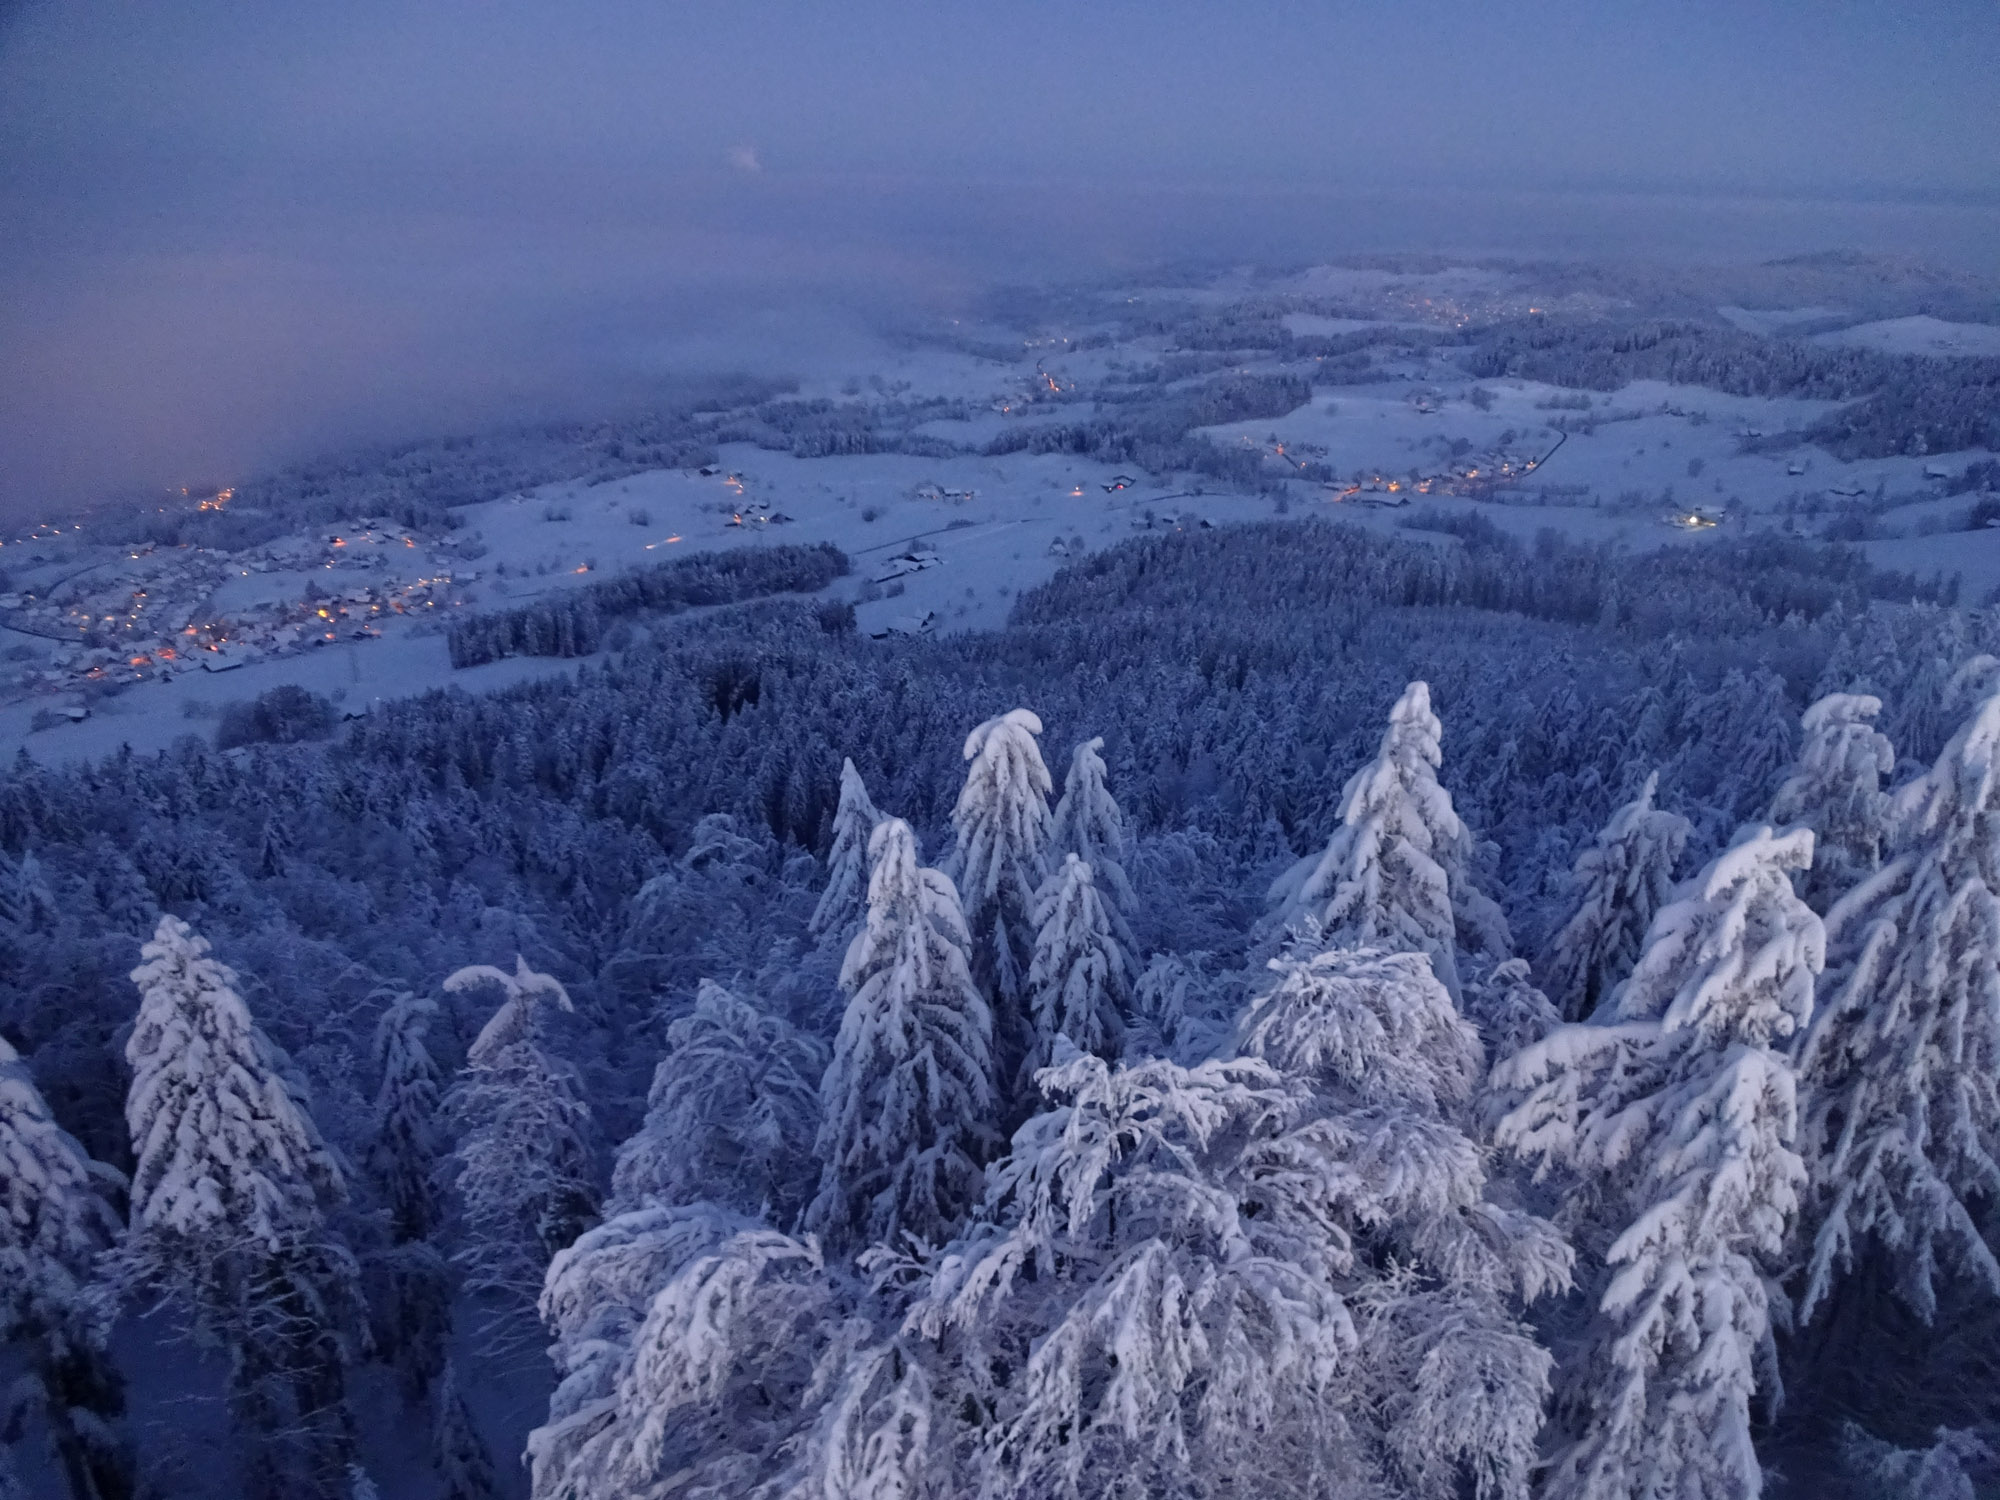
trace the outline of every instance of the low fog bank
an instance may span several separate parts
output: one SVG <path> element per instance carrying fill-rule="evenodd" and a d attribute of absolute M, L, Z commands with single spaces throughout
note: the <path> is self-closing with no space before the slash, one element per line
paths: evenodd
<path fill-rule="evenodd" d="M 1392 251 L 1669 262 L 1735 262 L 1835 248 L 1903 255 L 1978 273 L 2000 272 L 2000 210 L 1973 206 L 1555 194 L 1282 191 L 788 178 L 744 171 L 709 179 L 571 174 L 536 183 L 480 173 L 476 192 L 453 180 L 266 182 L 198 192 L 170 182 L 104 183 L 68 199 L 21 201 L 0 266 L 11 294 L 0 308 L 0 428 L 10 460 L 0 472 L 0 519 L 12 525 L 134 489 L 236 480 L 253 470 L 339 448 L 520 420 L 615 412 L 643 402 L 664 385 L 724 372 L 801 376 L 865 371 L 891 335 L 972 310 L 996 283 L 1144 274 L 1166 264 L 1292 263 Z"/>

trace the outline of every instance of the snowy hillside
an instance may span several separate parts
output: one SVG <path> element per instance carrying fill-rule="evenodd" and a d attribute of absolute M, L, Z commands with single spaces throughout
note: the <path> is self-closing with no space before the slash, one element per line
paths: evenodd
<path fill-rule="evenodd" d="M 1867 323 L 1817 336 L 1820 342 L 1870 348 L 1891 353 L 1947 357 L 2000 357 L 2000 325 L 1945 322 L 1925 314 Z"/>

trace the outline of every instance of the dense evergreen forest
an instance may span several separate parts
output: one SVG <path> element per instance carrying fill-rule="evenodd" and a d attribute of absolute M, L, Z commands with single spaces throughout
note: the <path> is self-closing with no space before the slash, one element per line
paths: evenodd
<path fill-rule="evenodd" d="M 2000 1413 L 2000 1070 L 2000 622 L 1834 549 L 1775 539 L 1642 558 L 1472 525 L 1393 538 L 1312 522 L 1143 539 L 1069 565 L 993 634 L 871 642 L 809 603 L 763 601 L 651 626 L 600 666 L 482 698 L 451 692 L 390 705 L 323 742 L 180 746 L 58 773 L 21 760 L 0 787 L 0 1193 L 22 1482 L 103 1498 L 217 1485 L 155 1461 L 170 1418 L 122 1396 L 174 1327 L 208 1351 L 243 1460 L 215 1493 L 608 1496 L 1671 1495 L 1967 1495 L 1991 1484 Z M 525 1425 L 500 1398 L 553 1348 L 553 1391 Z M 423 1456 L 383 1459 L 382 1389 Z"/>

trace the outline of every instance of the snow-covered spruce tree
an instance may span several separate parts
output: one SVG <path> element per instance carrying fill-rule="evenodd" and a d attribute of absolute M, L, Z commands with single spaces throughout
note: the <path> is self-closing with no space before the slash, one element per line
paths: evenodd
<path fill-rule="evenodd" d="M 1808 1022 L 1824 953 L 1823 924 L 1794 894 L 1790 874 L 1811 862 L 1813 834 L 1750 827 L 1656 915 L 1638 965 L 1589 1024 L 1566 1026 L 1495 1067 L 1492 1082 L 1519 1101 L 1498 1126 L 1500 1143 L 1537 1162 L 1538 1175 L 1555 1168 L 1590 1175 L 1624 1228 L 1608 1246 L 1590 1357 L 1571 1373 L 1565 1406 L 1576 1416 L 1574 1439 L 1557 1455 L 1544 1491 L 1553 1500 L 1698 1495 L 1719 1500 L 1759 1495 L 1763 1478 L 1751 1441 L 1751 1406 L 1771 1335 L 1766 1277 L 1780 1256 L 1807 1175 L 1795 1147 L 1795 1075 L 1781 1047 Z"/>
<path fill-rule="evenodd" d="M 759 1492 L 758 1500 L 940 1500 L 956 1493 L 951 1414 L 937 1407 L 934 1376 L 915 1340 L 892 1334 L 862 1343 L 868 1324 L 850 1318 L 842 1339 L 823 1355 L 808 1395 L 821 1398 L 817 1418 L 803 1442 L 792 1444 L 793 1461 L 775 1481 Z"/>
<path fill-rule="evenodd" d="M 1339 823 L 1322 854 L 1301 859 L 1272 885 L 1269 895 L 1274 909 L 1264 928 L 1268 938 L 1316 922 L 1320 942 L 1344 947 L 1382 946 L 1424 953 L 1455 1002 L 1461 993 L 1456 954 L 1460 947 L 1499 959 L 1509 956 L 1511 940 L 1499 908 L 1472 885 L 1467 868 L 1473 844 L 1436 775 L 1441 759 L 1442 726 L 1431 709 L 1427 683 L 1413 682 L 1394 705 L 1376 758 L 1347 781 L 1338 812 Z"/>
<path fill-rule="evenodd" d="M 1210 968 L 1211 953 L 1156 953 L 1134 982 L 1124 1049 L 1128 1060 L 1165 1055 L 1184 1062 L 1196 1062 L 1214 1054 L 1233 1032 L 1235 1018 L 1243 1003 L 1243 975 L 1233 968 L 1219 974 Z"/>
<path fill-rule="evenodd" d="M 437 1115 L 440 1097 L 438 1069 L 426 1045 L 427 1030 L 436 1013 L 436 1003 L 401 990 L 391 995 L 374 1032 L 374 1056 L 379 1079 L 374 1105 L 374 1137 L 367 1161 L 389 1205 L 393 1238 L 399 1242 L 427 1237 L 437 1220 L 434 1182 L 440 1147 Z"/>
<path fill-rule="evenodd" d="M 249 1483 L 260 1496 L 341 1494 L 352 1450 L 343 1379 L 360 1340 L 355 1264 L 325 1223 L 325 1212 L 345 1200 L 344 1174 L 287 1074 L 283 1057 L 252 1022 L 229 969 L 207 955 L 209 945 L 177 918 L 164 916 L 133 975 L 142 1003 L 125 1051 L 132 1073 L 126 1115 L 134 1151 L 130 1233 L 119 1254 L 119 1278 L 129 1288 L 156 1287 L 181 1308 L 198 1336 L 221 1344 L 230 1359 L 232 1403 L 239 1422 L 254 1437 Z"/>
<path fill-rule="evenodd" d="M 820 1117 L 819 1086 L 828 1064 L 824 1044 L 716 983 L 703 980 L 692 1011 L 668 1027 L 666 1054 L 655 1070 L 643 1126 L 620 1149 L 613 1176 L 612 1214 L 651 1203 L 673 1206 L 707 1200 L 789 1228 L 817 1181 L 818 1165 L 813 1153 Z"/>
<path fill-rule="evenodd" d="M 432 1436 L 433 1462 L 444 1483 L 441 1500 L 495 1500 L 499 1492 L 492 1461 L 485 1443 L 473 1425 L 471 1414 L 459 1389 L 454 1365 L 448 1361 L 443 1367 L 436 1388 L 436 1413 Z"/>
<path fill-rule="evenodd" d="M 1475 1026 L 1460 1016 L 1422 954 L 1334 949 L 1307 960 L 1275 960 L 1275 982 L 1253 999 L 1241 1022 L 1236 1047 L 1310 1087 L 1318 1140 L 1369 1186 L 1372 1201 L 1347 1208 L 1345 1228 L 1367 1267 L 1400 1269 L 1374 1283 L 1352 1282 L 1352 1294 L 1385 1337 L 1368 1348 L 1367 1399 L 1389 1417 L 1397 1476 L 1422 1491 L 1451 1494 L 1462 1469 L 1483 1493 L 1525 1493 L 1551 1365 L 1511 1307 L 1570 1286 L 1572 1252 L 1554 1225 L 1494 1200 L 1481 1149 L 1470 1133 L 1473 1104 L 1487 1069 Z M 1493 1390 L 1496 1371 L 1516 1377 L 1512 1388 Z"/>
<path fill-rule="evenodd" d="M 32 853 L 24 853 L 18 864 L 0 850 L 0 975 L 12 979 L 23 949 L 32 936 L 55 925 L 58 915 L 55 899 L 44 882 L 39 864 Z"/>
<path fill-rule="evenodd" d="M 442 1154 L 439 1073 L 424 1040 L 437 1005 L 403 990 L 391 990 L 374 1032 L 374 1054 L 379 1080 L 373 1108 L 373 1133 L 365 1160 L 387 1207 L 386 1241 L 362 1250 L 376 1356 L 398 1368 L 407 1398 L 419 1400 L 444 1365 L 455 1279 L 440 1249 L 430 1240 L 439 1218 L 435 1182 Z"/>
<path fill-rule="evenodd" d="M 1463 1001 L 1464 1013 L 1477 1029 L 1489 1059 L 1497 1061 L 1550 1034 L 1563 1020 L 1547 996 L 1534 985 L 1527 960 L 1515 958 L 1473 974 L 1467 980 Z"/>
<path fill-rule="evenodd" d="M 860 1330 L 843 1328 L 840 1290 L 813 1238 L 795 1239 L 707 1204 L 632 1211 L 588 1233 L 552 1267 L 542 1312 L 556 1335 L 564 1378 L 551 1401 L 550 1422 L 529 1436 L 528 1451 L 536 1500 L 613 1500 L 663 1493 L 711 1500 L 750 1495 L 779 1472 L 811 1427 L 842 1355 Z"/>
<path fill-rule="evenodd" d="M 100 1194 L 101 1179 L 117 1175 L 90 1160 L 79 1143 L 57 1125 L 25 1065 L 5 1039 L 0 1039 L 0 1345 L 15 1351 L 26 1368 L 9 1404 L 30 1400 L 38 1409 L 73 1500 L 118 1500 L 133 1493 L 133 1469 L 111 1426 L 123 1404 L 120 1384 L 104 1353 L 108 1329 L 102 1308 L 88 1293 L 95 1257 L 118 1235 L 118 1221 Z"/>
<path fill-rule="evenodd" d="M 1822 697 L 1807 708 L 1803 717 L 1803 741 L 1796 766 L 1774 795 L 1769 818 L 1775 826 L 1801 825 L 1813 829 L 1816 837 L 1814 863 L 1803 877 L 1802 896 L 1822 916 L 1839 897 L 1879 868 L 1889 798 L 1882 788 L 1896 761 L 1893 746 L 1873 725 L 1883 706 L 1877 697 L 1840 693 Z"/>
<path fill-rule="evenodd" d="M 1744 685 L 1733 716 L 1734 754 L 1715 787 L 1713 804 L 1734 817 L 1757 817 L 1799 753 L 1795 724 L 1783 677 L 1767 669 L 1759 669 Z"/>
<path fill-rule="evenodd" d="M 643 1404 L 645 1387 L 628 1382 L 636 1341 L 654 1299 L 688 1266 L 735 1236 L 762 1227 L 753 1215 L 768 1213 L 787 1226 L 818 1168 L 812 1153 L 819 1117 L 818 1082 L 826 1064 L 822 1047 L 759 1008 L 705 982 L 693 1012 L 669 1028 L 669 1051 L 656 1072 L 645 1125 L 620 1151 L 606 1223 L 588 1231 L 551 1262 L 540 1304 L 560 1378 L 547 1424 L 530 1439 L 537 1495 L 623 1498 L 626 1468 L 610 1464 L 648 1414 L 645 1406 L 621 1406 L 621 1392 Z M 723 1443 L 717 1459 L 728 1470 L 736 1450 Z"/>
<path fill-rule="evenodd" d="M 604 1462 L 606 1451 L 625 1440 L 622 1431 L 646 1419 L 643 1409 L 622 1409 L 618 1396 L 634 1356 L 633 1345 L 655 1297 L 687 1267 L 738 1234 L 758 1227 L 753 1220 L 710 1203 L 676 1206 L 645 1204 L 626 1207 L 586 1233 L 552 1260 L 540 1302 L 540 1314 L 554 1341 L 551 1353 L 558 1379 L 546 1423 L 531 1434 L 526 1447 L 537 1495 L 575 1500 L 618 1493 Z"/>
<path fill-rule="evenodd" d="M 1077 1048 L 1108 1057 L 1115 1055 L 1122 1039 L 1124 1014 L 1132 1002 L 1129 962 L 1114 929 L 1110 908 L 1093 880 L 1093 867 L 1071 852 L 1039 893 L 1040 922 L 1027 979 L 1035 1038 L 1029 1064 L 1037 1070 L 1053 1061 L 1058 1036 L 1066 1036 Z M 1024 1094 L 1033 1087 L 1031 1074 L 1017 1085 Z"/>
<path fill-rule="evenodd" d="M 842 1249 L 911 1234 L 934 1241 L 948 1235 L 981 1195 L 981 1162 L 992 1138 L 996 1107 L 990 1010 L 971 978 L 967 957 L 969 941 L 952 882 L 937 870 L 918 867 L 914 839 L 906 822 L 887 818 L 872 834 L 868 921 L 848 951 L 839 982 L 850 998 L 820 1092 L 822 1119 L 815 1150 L 823 1165 L 818 1193 L 806 1213 L 805 1226 Z"/>
<path fill-rule="evenodd" d="M 590 1115 L 573 1070 L 546 1051 L 539 1012 L 546 1003 L 566 1012 L 572 1008 L 567 992 L 553 977 L 531 971 L 518 955 L 514 973 L 483 965 L 463 967 L 444 980 L 447 993 L 498 984 L 506 998 L 468 1049 L 466 1066 L 446 1103 L 458 1131 L 458 1145 L 450 1160 L 463 1221 L 463 1242 L 453 1259 L 465 1270 L 467 1292 L 495 1300 L 491 1334 L 516 1306 L 534 1304 L 550 1259 L 593 1219 L 597 1202 L 587 1133 Z"/>
<path fill-rule="evenodd" d="M 1996 1453 L 1973 1431 L 1940 1429 L 1934 1442 L 1925 1448 L 1905 1449 L 1886 1443 L 1850 1422 L 1843 1427 L 1840 1447 L 1843 1466 L 1853 1479 L 1858 1500 L 1979 1500 L 1972 1474 L 1995 1469 Z"/>
<path fill-rule="evenodd" d="M 1805 1224 L 1811 1237 L 1801 1311 L 1808 1318 L 1827 1301 L 1840 1277 L 1864 1257 L 1876 1257 L 1904 1303 L 1926 1320 L 1934 1314 L 1939 1273 L 1960 1275 L 2000 1294 L 2000 1263 L 1981 1234 L 1980 1214 L 2000 1199 L 2000 763 L 2000 696 L 1985 701 L 1949 741 L 1931 770 L 1895 793 L 1888 817 L 1889 863 L 1837 903 L 1827 918 L 1832 954 L 1819 1014 L 1797 1050 L 1804 1116 L 1802 1142 L 1814 1183 Z"/>
<path fill-rule="evenodd" d="M 833 841 L 828 857 L 828 882 L 808 924 L 811 934 L 824 939 L 843 939 L 862 919 L 866 902 L 869 838 L 882 816 L 873 803 L 863 781 L 851 759 L 843 759 L 839 798 L 833 826 Z"/>
<path fill-rule="evenodd" d="M 1378 1264 L 1357 1240 L 1362 1226 L 1430 1221 L 1461 1209 L 1437 1174 L 1477 1177 L 1477 1150 L 1457 1151 L 1429 1129 L 1413 1144 L 1339 1109 L 1261 1059 L 1211 1060 L 1191 1069 L 1157 1059 L 1120 1067 L 1072 1051 L 1038 1080 L 1055 1107 L 1028 1120 L 990 1175 L 986 1213 L 962 1239 L 929 1260 L 904 1336 L 942 1345 L 951 1355 L 935 1410 L 983 1414 L 961 1437 L 984 1494 L 1082 1497 L 1253 1492 L 1278 1497 L 1389 1493 L 1444 1500 L 1470 1476 L 1481 1496 L 1523 1496 L 1547 1387 L 1549 1357 L 1485 1295 Z M 1557 1283 L 1567 1254 L 1548 1236 Z M 1508 1257 L 1487 1251 L 1480 1275 Z"/>
<path fill-rule="evenodd" d="M 960 892 L 964 918 L 972 938 L 972 977 L 991 1001 L 995 1077 L 1011 1083 L 1033 1043 L 1026 988 L 1035 931 L 1035 896 L 1047 876 L 1051 815 L 1047 800 L 1053 785 L 1035 739 L 1042 729 L 1040 719 L 1028 709 L 1017 709 L 977 726 L 966 739 L 963 753 L 970 769 L 952 815 L 957 844 L 942 868 Z"/>
<path fill-rule="evenodd" d="M 1123 865 L 1128 847 L 1124 816 L 1107 785 L 1107 770 L 1101 754 L 1104 739 L 1096 736 L 1075 746 L 1065 778 L 1062 794 L 1054 810 L 1048 844 L 1052 863 L 1073 852 L 1090 867 L 1117 939 L 1128 955 L 1136 951 L 1130 923 L 1137 912 L 1137 899 Z"/>
<path fill-rule="evenodd" d="M 1577 857 L 1572 876 L 1580 897 L 1577 910 L 1550 941 L 1538 965 L 1545 990 L 1565 1019 L 1575 1021 L 1589 1016 L 1636 964 L 1654 916 L 1674 890 L 1674 868 L 1692 832 L 1688 819 L 1653 806 L 1659 773 L 1653 772 L 1634 801 L 1617 808 L 1593 844 Z"/>

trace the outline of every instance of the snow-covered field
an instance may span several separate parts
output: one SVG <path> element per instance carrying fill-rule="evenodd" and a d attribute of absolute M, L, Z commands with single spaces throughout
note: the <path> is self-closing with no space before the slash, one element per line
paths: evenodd
<path fill-rule="evenodd" d="M 1888 353 L 1952 357 L 2000 357 L 2000 325 L 1946 322 L 1927 314 L 1866 323 L 1816 336 L 1816 342 L 1869 348 Z"/>
<path fill-rule="evenodd" d="M 1725 304 L 1717 310 L 1727 320 L 1744 331 L 1763 336 L 1769 336 L 1781 333 L 1787 328 L 1841 316 L 1839 309 L 1816 306 L 1770 309 L 1752 309 Z"/>
<path fill-rule="evenodd" d="M 863 631 L 988 629 L 1002 624 L 1014 599 L 1070 559 L 1154 527 L 1221 525 L 1274 515 L 1340 515 L 1374 527 L 1407 525 L 1416 507 L 1474 508 L 1507 531 L 1527 537 L 1542 529 L 1634 547 L 1705 540 L 1767 525 L 1814 535 L 1831 511 L 1860 508 L 1879 518 L 1869 553 L 1895 568 L 1961 573 L 1969 602 L 2000 586 L 2000 532 L 1940 532 L 1968 502 L 1938 498 L 1982 451 L 1841 461 L 1814 446 L 1777 439 L 1820 422 L 1836 403 L 1743 397 L 1642 379 L 1613 392 L 1581 392 L 1521 379 L 1471 380 L 1438 333 L 1549 308 L 1523 275 L 1459 265 L 1420 273 L 1328 266 L 1269 280 L 1244 271 L 1187 285 L 1134 287 L 1060 301 L 1041 323 L 948 322 L 885 346 L 877 368 L 819 372 L 796 396 L 849 411 L 915 411 L 905 433 L 949 457 L 892 452 L 809 458 L 743 441 L 721 444 L 714 465 L 547 484 L 460 509 L 455 531 L 424 536 L 362 514 L 235 553 L 139 546 L 82 551 L 52 525 L 11 540 L 6 620 L 43 633 L 10 628 L 0 666 L 0 750 L 59 762 L 206 732 L 219 708 L 287 682 L 338 698 L 345 710 L 446 685 L 476 689 L 568 668 L 569 662 L 522 658 L 455 672 L 447 660 L 441 621 L 455 613 L 513 607 L 635 568 L 711 550 L 824 540 L 846 551 L 855 568 L 828 591 L 855 602 Z M 1163 401 L 1208 379 L 1321 373 L 1262 353 L 1133 391 L 1138 372 L 1177 353 L 1177 320 L 1227 318 L 1243 308 L 1273 310 L 1296 338 L 1378 333 L 1376 378 L 1356 385 L 1316 384 L 1310 402 L 1285 415 L 1210 426 L 1196 434 L 1253 459 L 1254 485 L 1148 472 L 1070 453 L 985 452 L 1027 426 L 1119 422 L 1135 397 Z M 2000 352 L 2000 328 L 1912 317 L 1861 325 L 1819 338 L 1918 353 Z M 1825 306 L 1720 310 L 1736 326 L 1765 336 L 1832 315 Z M 99 636 L 108 626 L 123 643 L 91 652 L 44 636 Z"/>

